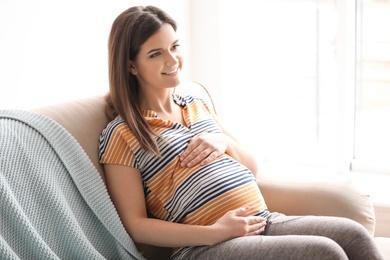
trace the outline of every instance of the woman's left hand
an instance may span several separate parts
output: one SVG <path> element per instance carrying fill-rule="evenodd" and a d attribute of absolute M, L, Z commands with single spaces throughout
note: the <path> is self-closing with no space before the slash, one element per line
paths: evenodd
<path fill-rule="evenodd" d="M 210 133 L 204 132 L 197 135 L 191 139 L 186 149 L 180 156 L 181 166 L 184 167 L 191 167 L 199 163 L 202 165 L 206 165 L 219 156 L 225 152 L 228 146 L 228 139 L 225 134 L 221 133 Z"/>

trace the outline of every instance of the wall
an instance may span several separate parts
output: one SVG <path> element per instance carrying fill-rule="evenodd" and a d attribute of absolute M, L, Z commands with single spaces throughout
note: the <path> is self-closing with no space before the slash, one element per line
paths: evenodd
<path fill-rule="evenodd" d="M 206 86 L 212 95 L 217 108 L 221 106 L 220 94 L 221 92 L 221 70 L 220 39 L 219 30 L 220 32 L 219 0 L 192 0 L 190 3 L 191 27 L 190 26 L 192 47 L 191 50 L 191 60 L 192 64 L 190 78 Z"/>
<path fill-rule="evenodd" d="M 191 61 L 190 50 L 189 29 L 190 21 L 188 0 L 167 0 L 133 1 L 117 0 L 113 1 L 73 0 L 60 0 L 56 1 L 46 0 L 0 0 L 0 108 L 16 108 L 25 109 L 92 95 L 104 94 L 108 90 L 107 67 L 107 40 L 112 22 L 121 12 L 133 5 L 156 5 L 166 10 L 179 24 L 178 33 L 182 43 L 184 55 Z M 185 75 L 189 74 L 189 66 L 185 70 Z"/>

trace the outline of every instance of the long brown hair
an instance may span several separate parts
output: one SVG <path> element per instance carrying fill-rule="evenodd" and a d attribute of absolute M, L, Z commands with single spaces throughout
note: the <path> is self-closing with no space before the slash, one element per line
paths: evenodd
<path fill-rule="evenodd" d="M 135 60 L 143 43 L 157 31 L 160 29 L 163 23 L 167 23 L 171 25 L 176 32 L 177 27 L 176 23 L 169 15 L 159 8 L 152 6 L 136 6 L 128 9 L 121 13 L 115 20 L 112 25 L 108 44 L 109 86 L 109 91 L 106 96 L 106 113 L 108 117 L 112 118 L 118 115 L 123 119 L 137 139 L 144 150 L 155 154 L 159 154 L 159 150 L 156 142 L 154 138 L 156 136 L 144 118 L 140 107 L 139 94 L 139 85 L 137 79 L 130 71 L 130 62 Z"/>

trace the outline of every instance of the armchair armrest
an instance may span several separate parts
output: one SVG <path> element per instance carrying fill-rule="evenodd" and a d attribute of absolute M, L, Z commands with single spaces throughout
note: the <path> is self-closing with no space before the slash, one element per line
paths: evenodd
<path fill-rule="evenodd" d="M 373 205 L 371 198 L 356 187 L 350 178 L 339 176 L 332 177 L 328 179 L 297 180 L 289 180 L 261 175 L 263 176 L 258 176 L 258 184 L 264 197 L 268 207 L 271 212 L 279 212 L 288 215 L 312 215 L 335 216 L 350 218 L 360 223 L 373 235 L 375 230 L 375 215 Z"/>

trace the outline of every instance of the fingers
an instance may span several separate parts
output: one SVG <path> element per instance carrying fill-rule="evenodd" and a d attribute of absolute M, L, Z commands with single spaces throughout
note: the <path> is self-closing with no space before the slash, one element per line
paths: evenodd
<path fill-rule="evenodd" d="M 246 206 L 232 211 L 233 214 L 238 217 L 244 217 L 243 220 L 245 220 L 246 229 L 245 236 L 248 236 L 261 234 L 264 232 L 266 224 L 266 220 L 262 217 L 257 216 L 253 216 L 245 217 L 246 213 L 249 212 L 250 208 L 249 206 Z"/>
<path fill-rule="evenodd" d="M 226 138 L 223 134 L 207 133 L 201 133 L 192 138 L 189 143 L 185 151 L 181 154 L 179 158 L 181 162 L 181 167 L 191 167 L 195 165 L 200 163 L 202 166 L 207 164 L 214 160 L 226 150 L 227 143 L 226 142 Z"/>
<path fill-rule="evenodd" d="M 217 153 L 214 147 L 207 143 L 203 142 L 203 140 L 199 138 L 191 140 L 188 146 L 184 152 L 180 155 L 181 165 L 183 167 L 191 167 L 199 163 L 202 165 L 206 165 L 207 164 L 217 157 Z"/>
<path fill-rule="evenodd" d="M 250 214 L 250 207 L 245 206 L 243 207 L 229 211 L 219 219 L 213 225 L 216 229 L 221 231 L 225 235 L 226 239 L 228 239 L 236 237 L 258 235 L 264 232 L 266 224 L 266 220 L 260 216 L 247 216 L 247 214 Z"/>
<path fill-rule="evenodd" d="M 203 147 L 202 145 L 199 145 L 199 146 L 194 149 L 193 150 L 190 146 L 180 155 L 181 165 L 183 167 L 191 167 L 199 163 L 201 163 L 201 165 L 205 165 L 213 160 L 216 156 L 216 152 L 212 152 L 212 148 Z"/>
<path fill-rule="evenodd" d="M 252 223 L 253 224 L 249 225 L 247 236 L 254 235 L 262 234 L 265 230 L 266 222 L 263 218 L 259 217 L 255 217 L 252 221 Z"/>
<path fill-rule="evenodd" d="M 246 206 L 239 208 L 235 210 L 231 211 L 233 215 L 234 214 L 236 216 L 245 216 L 248 211 L 250 210 L 250 207 L 249 206 Z"/>
<path fill-rule="evenodd" d="M 258 235 L 263 233 L 265 230 L 266 223 L 264 220 L 263 222 L 255 225 L 252 225 L 250 229 L 247 233 L 246 236 Z"/>
<path fill-rule="evenodd" d="M 265 229 L 266 224 L 266 220 L 262 217 L 258 216 L 253 216 L 245 217 L 245 215 L 249 212 L 250 208 L 249 206 L 245 206 L 232 211 L 230 212 L 237 217 L 243 217 L 240 219 L 244 220 L 246 228 L 245 229 L 245 236 L 256 235 L 263 233 Z"/>

